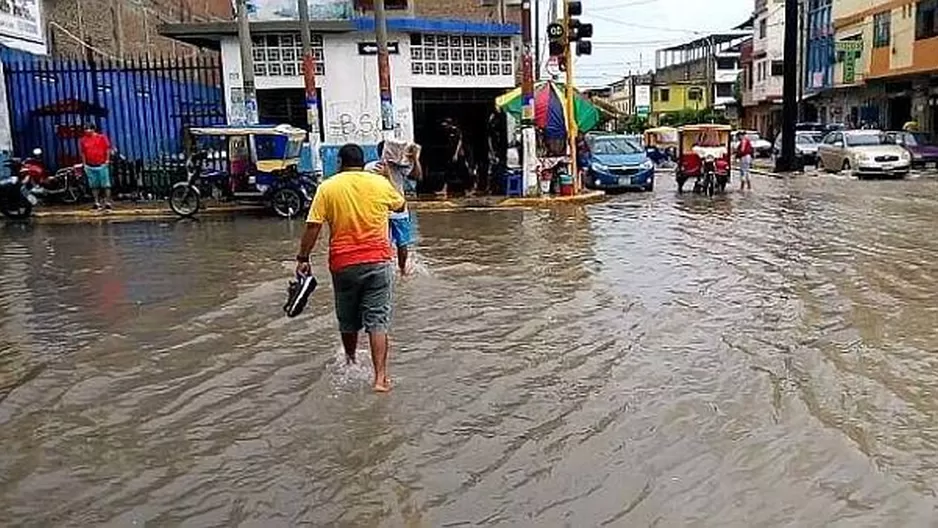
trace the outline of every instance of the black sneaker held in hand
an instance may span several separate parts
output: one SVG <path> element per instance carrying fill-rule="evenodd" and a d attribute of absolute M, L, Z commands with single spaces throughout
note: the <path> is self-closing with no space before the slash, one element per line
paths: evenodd
<path fill-rule="evenodd" d="M 290 282 L 288 289 L 288 298 L 283 308 L 288 318 L 294 318 L 301 315 L 307 303 L 309 298 L 317 286 L 317 280 L 311 275 L 307 276 L 297 276 L 297 280 Z"/>

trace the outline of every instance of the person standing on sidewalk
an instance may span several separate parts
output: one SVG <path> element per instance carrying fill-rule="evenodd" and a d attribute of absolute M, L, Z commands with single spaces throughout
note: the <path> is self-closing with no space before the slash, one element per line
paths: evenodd
<path fill-rule="evenodd" d="M 405 147 L 402 160 L 396 155 L 386 155 L 385 141 L 380 141 L 377 146 L 378 160 L 369 163 L 365 166 L 365 170 L 379 174 L 387 178 L 402 196 L 406 196 L 406 187 L 408 178 L 419 182 L 422 178 L 422 170 L 419 160 L 419 146 L 411 144 Z M 408 210 L 401 212 L 391 212 L 389 222 L 391 240 L 396 248 L 399 269 L 402 276 L 406 275 L 409 248 L 414 242 L 413 236 L 412 221 Z"/>
<path fill-rule="evenodd" d="M 751 169 L 753 161 L 754 148 L 750 140 L 744 132 L 739 132 L 737 136 L 739 140 L 736 155 L 739 161 L 740 180 L 741 182 L 740 190 L 751 189 Z"/>
<path fill-rule="evenodd" d="M 99 211 L 102 207 L 106 210 L 112 210 L 111 197 L 111 189 L 112 185 L 109 164 L 111 149 L 111 145 L 107 136 L 99 132 L 94 124 L 90 123 L 85 126 L 85 132 L 79 143 L 79 149 L 82 160 L 85 175 L 95 201 L 94 209 Z"/>
<path fill-rule="evenodd" d="M 344 349 L 348 363 L 355 363 L 359 332 L 364 329 L 368 333 L 375 374 L 373 387 L 375 392 L 386 392 L 390 390 L 387 362 L 390 347 L 388 333 L 390 328 L 393 272 L 391 263 L 392 253 L 388 232 L 389 212 L 403 212 L 406 206 L 405 200 L 387 178 L 364 170 L 364 154 L 360 145 L 348 144 L 339 149 L 340 172 L 322 183 L 317 192 L 310 210 L 297 257 L 296 273 L 303 275 L 311 274 L 310 256 L 324 224 L 330 225 L 329 266 L 333 281 L 336 313 Z"/>

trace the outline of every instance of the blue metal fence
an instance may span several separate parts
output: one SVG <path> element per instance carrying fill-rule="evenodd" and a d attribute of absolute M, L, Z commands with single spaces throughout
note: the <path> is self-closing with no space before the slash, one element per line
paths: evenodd
<path fill-rule="evenodd" d="M 225 123 L 225 113 L 220 62 L 216 57 L 200 57 L 147 60 L 109 61 L 53 59 L 42 59 L 4 62 L 5 76 L 15 154 L 23 157 L 38 147 L 42 149 L 44 161 L 52 170 L 79 162 L 77 142 L 85 123 L 93 122 L 109 137 L 113 145 L 127 161 L 115 167 L 115 189 L 121 193 L 142 192 L 163 193 L 178 176 L 179 161 L 183 152 L 183 129 L 188 126 L 207 126 Z"/>

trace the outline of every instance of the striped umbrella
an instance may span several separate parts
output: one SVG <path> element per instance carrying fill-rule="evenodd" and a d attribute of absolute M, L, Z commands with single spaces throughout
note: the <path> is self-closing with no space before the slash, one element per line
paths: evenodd
<path fill-rule="evenodd" d="M 544 132 L 545 139 L 564 139 L 567 135 L 567 118 L 565 110 L 565 85 L 551 81 L 543 81 L 535 84 L 535 125 Z M 574 114 L 579 132 L 586 132 L 595 128 L 599 124 L 600 116 L 599 109 L 580 93 L 575 91 L 574 100 Z M 522 95 L 520 86 L 504 94 L 496 99 L 496 106 L 520 119 L 522 112 Z"/>

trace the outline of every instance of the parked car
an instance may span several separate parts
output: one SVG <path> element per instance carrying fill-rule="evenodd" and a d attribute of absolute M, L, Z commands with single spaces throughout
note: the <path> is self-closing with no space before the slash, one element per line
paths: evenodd
<path fill-rule="evenodd" d="M 773 147 L 772 143 L 764 139 L 757 131 L 741 131 L 747 136 L 751 143 L 756 157 L 771 157 L 773 151 Z M 732 147 L 734 152 L 737 150 L 739 142 L 737 138 L 740 131 L 736 131 L 732 133 L 733 140 Z"/>
<path fill-rule="evenodd" d="M 806 165 L 813 165 L 817 163 L 818 146 L 818 140 L 816 140 L 817 132 L 796 132 L 795 151 L 796 156 L 801 157 Z M 782 148 L 782 134 L 779 134 L 776 139 L 773 150 L 775 156 L 780 156 Z"/>
<path fill-rule="evenodd" d="M 852 131 L 835 131 L 827 135 L 818 150 L 818 168 L 835 172 L 845 171 L 855 175 L 861 179 L 874 176 L 890 176 L 903 177 L 910 172 L 912 155 L 904 148 L 896 144 L 885 132 L 874 130 L 854 130 Z"/>
<path fill-rule="evenodd" d="M 898 131 L 894 132 L 887 132 L 887 135 L 897 144 L 906 148 L 912 156 L 912 167 L 924 167 L 930 164 L 935 164 L 938 168 L 938 145 L 931 141 L 926 134 L 918 132 Z"/>
<path fill-rule="evenodd" d="M 590 150 L 585 182 L 586 188 L 606 190 L 637 190 L 650 191 L 654 190 L 655 174 L 655 166 L 639 143 L 620 135 L 598 135 L 586 137 Z"/>

